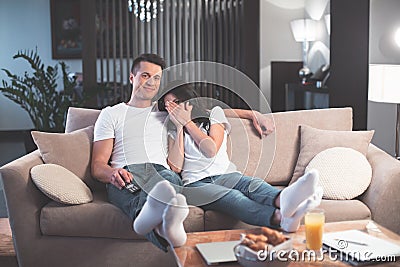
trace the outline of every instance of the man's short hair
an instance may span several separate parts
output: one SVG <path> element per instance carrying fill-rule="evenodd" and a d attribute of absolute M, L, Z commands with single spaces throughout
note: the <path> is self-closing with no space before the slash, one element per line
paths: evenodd
<path fill-rule="evenodd" d="M 147 62 L 155 64 L 160 66 L 162 70 L 164 70 L 166 66 L 165 62 L 163 58 L 156 54 L 148 53 L 144 53 L 135 58 L 132 64 L 131 71 L 135 76 L 137 71 L 137 70 L 140 66 L 140 62 Z"/>

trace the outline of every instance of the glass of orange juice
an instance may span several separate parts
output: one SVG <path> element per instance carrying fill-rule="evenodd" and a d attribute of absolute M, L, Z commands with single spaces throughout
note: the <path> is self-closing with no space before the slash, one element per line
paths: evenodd
<path fill-rule="evenodd" d="M 306 213 L 305 218 L 306 239 L 306 243 L 307 249 L 312 250 L 320 250 L 322 247 L 322 240 L 324 228 L 325 218 L 324 210 L 322 209 L 312 209 Z"/>

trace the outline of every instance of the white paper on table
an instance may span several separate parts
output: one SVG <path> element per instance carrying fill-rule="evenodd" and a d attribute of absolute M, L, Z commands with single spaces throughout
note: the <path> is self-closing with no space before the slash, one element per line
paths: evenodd
<path fill-rule="evenodd" d="M 324 233 L 323 238 L 323 243 L 329 247 L 345 254 L 350 255 L 354 259 L 358 261 L 370 261 L 376 259 L 381 259 L 385 257 L 400 256 L 400 246 L 396 244 L 391 242 L 368 234 L 358 230 L 348 230 L 346 231 L 335 232 L 329 233 Z"/>

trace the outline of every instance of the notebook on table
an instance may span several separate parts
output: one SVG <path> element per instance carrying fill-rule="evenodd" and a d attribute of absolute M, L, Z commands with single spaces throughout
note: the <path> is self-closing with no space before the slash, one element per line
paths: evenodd
<path fill-rule="evenodd" d="M 325 233 L 323 236 L 323 243 L 326 249 L 335 254 L 336 259 L 339 260 L 346 261 L 353 265 L 358 265 L 371 264 L 372 262 L 379 263 L 398 261 L 400 258 L 400 246 L 392 242 L 368 234 L 358 230 L 349 230 L 330 233 Z"/>
<path fill-rule="evenodd" d="M 196 244 L 196 247 L 202 256 L 205 261 L 208 265 L 212 265 L 229 262 L 233 262 L 237 261 L 236 257 L 234 253 L 234 247 L 240 243 L 240 239 L 235 241 L 230 241 L 216 242 L 204 243 Z"/>

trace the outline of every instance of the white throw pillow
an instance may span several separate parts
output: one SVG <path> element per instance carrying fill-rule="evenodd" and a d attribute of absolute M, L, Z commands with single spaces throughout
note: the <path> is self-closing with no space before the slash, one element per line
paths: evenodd
<path fill-rule="evenodd" d="M 319 185 L 323 187 L 324 192 L 323 197 L 327 199 L 341 200 L 348 199 L 352 199 L 362 194 L 368 187 L 371 181 L 372 175 L 372 169 L 366 157 L 361 153 L 351 148 L 339 147 L 333 147 L 325 150 L 317 154 L 310 162 L 306 168 L 306 172 L 312 169 L 317 169 L 319 172 Z"/>
<path fill-rule="evenodd" d="M 367 154 L 369 145 L 374 133 L 374 130 L 366 131 L 347 131 L 325 130 L 314 128 L 307 125 L 300 125 L 300 149 L 297 161 L 290 184 L 294 182 L 304 174 L 306 167 L 315 156 L 326 149 L 338 147 L 345 147 L 353 149 L 365 155 Z"/>
<path fill-rule="evenodd" d="M 59 165 L 53 164 L 42 164 L 33 167 L 30 172 L 33 181 L 40 190 L 47 196 L 55 201 L 65 204 L 81 204 L 91 202 L 93 198 L 91 191 L 81 179 L 69 170 Z"/>

